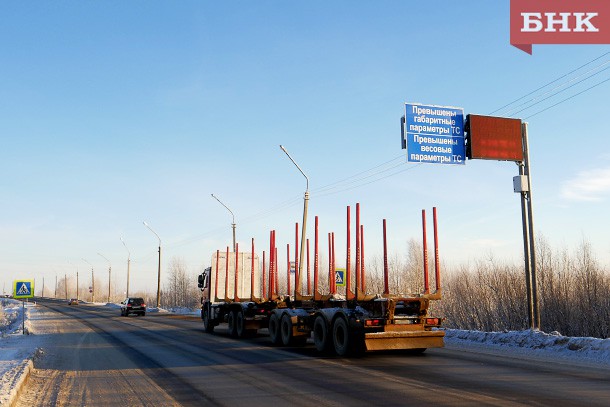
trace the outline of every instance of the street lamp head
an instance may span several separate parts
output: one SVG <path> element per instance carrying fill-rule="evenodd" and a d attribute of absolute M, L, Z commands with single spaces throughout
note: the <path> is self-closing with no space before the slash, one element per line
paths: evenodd
<path fill-rule="evenodd" d="M 309 179 L 308 177 L 301 168 L 292 157 L 284 147 L 285 146 L 280 145 L 280 147 L 282 150 L 288 157 L 306 179 L 306 195 L 308 195 L 309 185 Z"/>
<path fill-rule="evenodd" d="M 159 242 L 159 248 L 161 245 L 161 240 L 158 234 L 150 227 L 146 221 L 143 221 L 144 226 L 146 227 L 158 238 Z"/>
<path fill-rule="evenodd" d="M 128 252 L 128 258 L 130 258 L 130 252 L 126 245 L 126 244 L 122 236 L 120 236 L 120 239 L 125 248 Z"/>
<path fill-rule="evenodd" d="M 98 252 L 97 254 L 103 258 L 109 263 L 109 267 L 111 267 L 111 264 L 110 260 L 109 260 L 102 254 Z"/>

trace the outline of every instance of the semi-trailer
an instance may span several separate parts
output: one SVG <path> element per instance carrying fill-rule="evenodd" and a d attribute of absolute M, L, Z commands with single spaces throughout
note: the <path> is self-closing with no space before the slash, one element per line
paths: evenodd
<path fill-rule="evenodd" d="M 266 327 L 273 345 L 303 346 L 311 336 L 318 351 L 335 353 L 340 356 L 378 350 L 397 349 L 408 350 L 412 353 L 420 353 L 428 348 L 443 347 L 444 332 L 440 329 L 442 318 L 429 316 L 431 302 L 441 298 L 436 207 L 434 211 L 435 290 L 432 294 L 429 285 L 425 212 L 422 210 L 423 249 L 424 255 L 423 292 L 409 295 L 390 293 L 387 254 L 386 221 L 383 222 L 384 274 L 384 292 L 372 294 L 366 292 L 364 260 L 364 229 L 359 220 L 359 204 L 356 208 L 355 283 L 352 287 L 351 275 L 350 207 L 347 208 L 347 249 L 344 293 L 338 293 L 335 277 L 334 234 L 329 234 L 329 270 L 328 294 L 321 295 L 319 285 L 319 253 L 318 216 L 315 220 L 313 293 L 310 293 L 310 281 L 308 272 L 307 293 L 303 293 L 297 253 L 294 262 L 294 294 L 278 295 L 278 265 L 274 231 L 270 232 L 269 265 L 267 274 L 264 251 L 261 268 L 254 250 L 254 240 L 250 253 L 239 253 L 237 244 L 235 252 L 217 251 L 212 257 L 212 264 L 197 279 L 202 292 L 202 317 L 205 331 L 211 333 L 218 324 L 226 321 L 230 336 L 242 338 L 253 334 Z M 288 260 L 286 289 L 290 294 L 291 266 Z M 298 223 L 295 235 L 295 247 L 298 247 Z"/>

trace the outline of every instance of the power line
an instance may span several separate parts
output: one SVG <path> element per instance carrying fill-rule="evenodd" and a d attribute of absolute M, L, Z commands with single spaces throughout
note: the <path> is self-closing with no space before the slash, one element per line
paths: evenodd
<path fill-rule="evenodd" d="M 413 169 L 423 164 L 424 163 L 416 163 L 416 164 L 400 170 L 379 178 L 360 184 L 354 186 L 335 191 L 326 192 L 319 195 L 314 195 L 317 197 L 321 197 L 343 192 L 361 187 L 390 177 Z"/>
<path fill-rule="evenodd" d="M 321 192 L 321 191 L 332 187 L 335 185 L 339 184 L 356 177 L 360 175 L 368 173 L 368 172 L 381 167 L 385 165 L 395 161 L 399 159 L 404 159 L 404 154 L 402 154 L 392 159 L 373 167 L 343 179 L 312 190 L 314 192 Z"/>
<path fill-rule="evenodd" d="M 583 93 L 584 93 L 602 84 L 603 83 L 610 81 L 610 78 L 608 78 L 586 89 L 560 101 L 550 106 L 531 115 L 524 119 L 528 119 L 543 112 L 552 108 Z"/>
<path fill-rule="evenodd" d="M 610 53 L 610 52 L 606 52 L 600 56 L 584 64 L 577 68 L 546 84 L 511 102 L 489 113 L 489 115 L 496 113 L 513 104 L 523 99 L 556 82 L 583 68 L 584 67 L 602 58 Z"/>
<path fill-rule="evenodd" d="M 589 79 L 594 76 L 607 70 L 610 69 L 610 67 L 608 67 L 603 70 L 596 73 L 582 80 L 575 83 L 560 91 L 556 92 L 549 96 L 527 107 L 517 111 L 512 114 L 514 115 L 529 109 L 565 91 Z M 581 92 L 579 93 L 583 93 L 585 92 Z"/>
<path fill-rule="evenodd" d="M 564 83 L 525 102 L 516 106 L 512 110 L 508 110 L 505 114 L 511 116 L 521 112 L 530 108 L 550 98 L 571 88 L 576 85 L 585 81 L 605 71 L 610 68 L 606 68 L 595 73 L 587 77 L 564 89 L 554 93 L 552 92 L 563 87 L 581 77 L 596 70 L 601 67 L 610 63 L 610 59 L 604 63 L 582 74 L 575 77 Z M 532 104 L 529 106 L 517 111 L 513 111 L 515 110 L 548 94 L 550 94 L 550 96 L 537 102 Z"/>

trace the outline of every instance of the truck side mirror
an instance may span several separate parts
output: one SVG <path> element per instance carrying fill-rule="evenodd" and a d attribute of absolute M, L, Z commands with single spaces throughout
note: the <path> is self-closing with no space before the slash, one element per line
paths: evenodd
<path fill-rule="evenodd" d="M 198 286 L 200 289 L 204 287 L 204 275 L 202 274 L 201 273 L 198 277 Z"/>

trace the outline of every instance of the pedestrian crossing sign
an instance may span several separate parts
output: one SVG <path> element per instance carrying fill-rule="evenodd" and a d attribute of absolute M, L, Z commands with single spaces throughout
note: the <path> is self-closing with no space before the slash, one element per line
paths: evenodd
<path fill-rule="evenodd" d="M 342 287 L 346 286 L 345 277 L 345 269 L 343 268 L 337 268 L 335 269 L 336 281 L 336 286 L 338 287 Z"/>
<path fill-rule="evenodd" d="M 15 280 L 13 283 L 13 298 L 18 299 L 30 298 L 34 297 L 34 280 Z"/>

